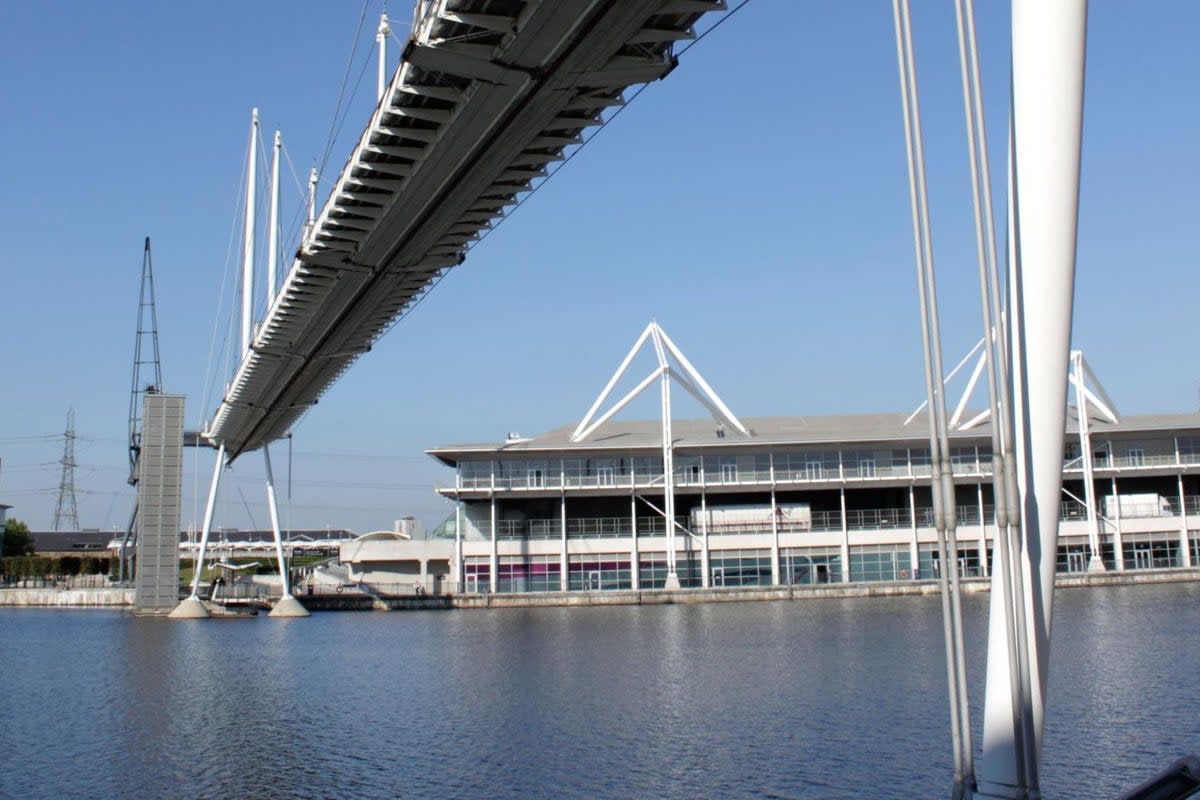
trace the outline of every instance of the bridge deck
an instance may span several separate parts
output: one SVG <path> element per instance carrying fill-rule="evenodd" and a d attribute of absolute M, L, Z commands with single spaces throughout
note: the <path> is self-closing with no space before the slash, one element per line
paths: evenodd
<path fill-rule="evenodd" d="M 584 129 L 600 124 L 605 110 L 622 104 L 626 88 L 663 77 L 674 68 L 673 43 L 694 37 L 693 25 L 707 12 L 725 9 L 723 0 L 421 0 L 402 61 L 306 239 L 204 435 L 225 444 L 231 459 L 283 436 L 309 407 L 450 267 L 460 264 L 470 243 L 491 227 L 566 149 L 581 142 Z"/>

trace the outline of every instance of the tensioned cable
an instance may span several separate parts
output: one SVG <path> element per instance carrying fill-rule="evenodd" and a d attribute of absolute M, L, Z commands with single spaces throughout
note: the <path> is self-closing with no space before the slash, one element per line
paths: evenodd
<path fill-rule="evenodd" d="M 485 231 L 462 252 L 464 257 L 509 219 L 529 200 L 564 168 L 611 123 L 621 115 L 651 84 L 645 83 L 638 87 L 636 91 L 603 122 L 540 182 L 518 200 L 511 210 Z M 381 333 L 379 339 L 384 336 L 418 307 L 423 300 L 436 288 L 449 272 L 448 267 L 423 290 L 411 304 Z M 674 58 L 679 58 L 749 4 L 750 0 L 741 0 L 741 2 L 679 51 Z"/>
<path fill-rule="evenodd" d="M 318 169 L 318 174 L 323 174 L 327 162 L 336 138 L 335 133 L 338 116 L 341 111 L 347 83 L 358 47 L 370 0 L 364 0 L 350 54 L 348 58 L 337 102 L 331 120 L 330 130 Z"/>
<path fill-rule="evenodd" d="M 1039 783 L 1037 758 L 1033 732 L 1030 679 L 1022 653 L 1027 636 L 1023 613 L 1019 615 L 1017 605 L 1023 606 L 1023 592 L 1017 594 L 1015 586 L 1024 582 L 1014 576 L 1020 568 L 1013 556 L 1021 551 L 1019 544 L 1020 519 L 1017 507 L 1009 502 L 1016 492 L 1010 492 L 1009 481 L 1014 475 L 1007 413 L 1011 406 L 1012 395 L 1004 351 L 1005 339 L 1000 308 L 995 228 L 986 131 L 975 26 L 973 0 L 956 0 L 955 7 L 971 180 L 988 381 L 993 459 L 993 488 L 1000 583 L 1007 646 L 1012 725 L 1020 792 L 1036 791 Z"/>
<path fill-rule="evenodd" d="M 956 514 L 944 395 L 940 384 L 944 373 L 941 352 L 936 286 L 917 81 L 912 41 L 911 16 L 908 0 L 893 0 L 893 4 L 910 193 L 928 413 L 932 495 L 939 552 L 939 582 L 941 590 L 954 763 L 953 798 L 965 798 L 974 788 L 971 734 L 965 684 L 965 660 L 963 656 L 960 591 L 957 565 Z"/>

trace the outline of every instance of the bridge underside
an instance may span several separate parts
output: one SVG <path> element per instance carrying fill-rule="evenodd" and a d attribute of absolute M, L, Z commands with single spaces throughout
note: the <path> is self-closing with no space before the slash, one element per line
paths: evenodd
<path fill-rule="evenodd" d="M 283 436 L 309 407 L 426 291 L 443 271 L 461 262 L 468 247 L 571 147 L 582 142 L 585 129 L 601 124 L 604 111 L 622 104 L 626 88 L 664 77 L 674 68 L 673 43 L 694 38 L 693 26 L 704 13 L 725 9 L 723 0 L 431 0 L 419 3 L 403 59 L 295 260 L 205 434 L 226 445 L 230 460 Z"/>

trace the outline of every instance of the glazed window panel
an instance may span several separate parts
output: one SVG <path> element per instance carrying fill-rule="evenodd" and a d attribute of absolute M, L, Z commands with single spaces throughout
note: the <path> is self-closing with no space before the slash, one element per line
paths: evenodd
<path fill-rule="evenodd" d="M 632 588 L 632 584 L 628 554 L 573 554 L 569 556 L 568 573 L 568 588 L 572 591 L 596 591 L 628 589 Z"/>

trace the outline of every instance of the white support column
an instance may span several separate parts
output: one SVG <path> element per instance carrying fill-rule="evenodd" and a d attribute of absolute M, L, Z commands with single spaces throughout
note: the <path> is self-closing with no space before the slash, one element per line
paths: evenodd
<path fill-rule="evenodd" d="M 253 331 L 252 318 L 255 270 L 254 259 L 255 233 L 257 148 L 259 123 L 258 109 L 254 108 L 252 112 L 247 180 L 245 196 L 243 252 L 241 337 L 243 353 L 249 349 L 252 342 Z"/>
<path fill-rule="evenodd" d="M 1190 568 L 1192 564 L 1189 542 L 1187 514 L 1186 499 L 1184 488 L 1183 476 L 1182 473 L 1177 476 L 1178 480 L 1178 493 L 1180 508 L 1180 542 L 1181 554 L 1180 565 L 1185 568 Z"/>
<path fill-rule="evenodd" d="M 630 552 L 631 574 L 631 587 L 634 591 L 640 589 L 640 558 L 638 537 L 637 514 L 637 499 L 635 494 L 631 493 L 631 548 Z"/>
<path fill-rule="evenodd" d="M 264 445 L 263 450 L 266 478 L 267 499 L 282 589 L 281 597 L 272 608 L 269 616 L 277 618 L 293 618 L 310 616 L 309 612 L 292 596 L 288 571 L 283 549 L 272 467 L 269 452 L 269 446 Z"/>
<path fill-rule="evenodd" d="M 560 590 L 564 592 L 568 590 L 568 568 L 569 564 L 568 551 L 567 522 L 567 516 L 565 492 L 561 494 L 560 512 L 561 538 L 560 561 Z"/>
<path fill-rule="evenodd" d="M 772 539 L 771 562 L 772 585 L 776 586 L 781 585 L 780 554 L 778 519 L 778 509 L 775 489 L 772 485 L 770 493 Z"/>
<path fill-rule="evenodd" d="M 664 589 L 680 589 L 680 583 L 677 571 L 677 560 L 675 526 L 675 508 L 673 454 L 673 440 L 670 389 L 671 375 L 666 366 L 665 356 L 655 327 L 652 335 L 662 369 L 660 378 L 661 384 L 662 435 L 662 453 L 664 473 L 664 514 L 666 521 L 667 573 Z"/>
<path fill-rule="evenodd" d="M 496 594 L 498 585 L 498 555 L 497 532 L 498 524 L 496 499 L 493 493 L 490 499 L 490 518 L 491 540 L 489 567 L 489 593 Z"/>
<path fill-rule="evenodd" d="M 195 565 L 191 591 L 191 598 L 198 598 L 199 585 L 203 571 L 203 567 L 210 535 L 217 496 L 224 465 L 225 448 L 223 442 L 218 448 L 210 484 L 209 492 L 202 524 L 200 543 Z"/>
<path fill-rule="evenodd" d="M 458 586 L 457 593 L 465 593 L 465 568 L 463 546 L 463 530 L 464 518 L 463 505 L 460 496 L 456 496 L 455 525 L 454 568 L 455 573 L 454 579 Z"/>
<path fill-rule="evenodd" d="M 910 540 L 909 544 L 911 567 L 912 565 L 911 575 L 915 579 L 919 573 L 920 562 L 919 559 L 918 528 L 917 509 L 915 498 L 915 486 L 911 483 L 908 488 L 910 513 Z M 910 472 L 911 470 L 911 460 L 910 462 Z"/>
<path fill-rule="evenodd" d="M 844 485 L 839 487 L 840 491 L 841 526 L 842 530 L 841 555 L 843 565 L 842 576 L 842 583 L 848 583 L 851 581 L 850 566 L 849 538 L 845 489 Z M 839 452 L 839 468 L 841 468 L 841 457 Z"/>
<path fill-rule="evenodd" d="M 980 574 L 984 577 L 988 577 L 989 573 L 987 539 L 987 522 L 985 514 L 985 508 L 983 492 L 983 485 L 981 481 L 977 485 L 977 497 L 979 521 L 979 530 L 978 545 L 980 568 Z"/>
<path fill-rule="evenodd" d="M 1025 590 L 1022 601 L 1028 622 L 1026 639 L 1031 693 L 1026 710 L 1014 709 L 1005 611 L 993 601 L 988 643 L 988 663 L 982 755 L 977 764 L 980 797 L 1023 797 L 1040 790 L 1037 758 L 1041 752 L 1053 606 L 1066 417 L 1067 373 L 1073 305 L 1087 10 L 1086 0 L 1014 0 L 1012 6 L 1012 112 L 1015 233 L 1009 273 L 1014 435 L 1023 540 L 1017 556 Z M 1024 775 L 1015 744 L 1020 738 L 1019 721 L 1024 710 L 1031 712 L 1035 762 L 1025 764 Z M 1001 596 L 1000 585 L 993 587 L 993 600 Z"/>
<path fill-rule="evenodd" d="M 1075 394 L 1078 420 L 1078 430 L 1081 452 L 1081 463 L 1083 470 L 1084 494 L 1089 545 L 1092 554 L 1088 566 L 1088 572 L 1106 572 L 1100 553 L 1100 533 L 1094 491 L 1094 469 L 1092 448 L 1090 434 L 1090 421 L 1083 365 L 1083 356 L 1079 350 L 1071 353 L 1071 379 Z"/>
<path fill-rule="evenodd" d="M 1119 497 L 1117 480 L 1115 476 L 1111 480 L 1111 495 L 1113 499 L 1113 508 L 1109 510 L 1112 515 L 1114 560 L 1115 569 L 1119 571 L 1125 571 L 1125 564 L 1123 550 L 1123 536 L 1121 510 L 1121 505 Z"/>
<path fill-rule="evenodd" d="M 291 596 L 290 585 L 290 580 L 284 555 L 274 483 L 273 474 L 268 445 L 264 445 L 263 451 L 266 479 L 266 489 L 268 508 L 276 554 L 278 570 L 281 578 L 282 596 L 287 597 Z"/>
<path fill-rule="evenodd" d="M 376 38 L 378 53 L 377 96 L 377 101 L 382 100 L 387 82 L 387 37 L 391 32 L 387 13 L 383 12 L 381 16 Z"/>
<path fill-rule="evenodd" d="M 709 518 L 707 508 L 706 493 L 702 485 L 701 490 L 701 524 L 702 546 L 702 588 L 711 588 L 711 554 L 709 540 Z"/>
<path fill-rule="evenodd" d="M 270 204 L 269 209 L 269 228 L 267 266 L 267 306 L 268 312 L 274 301 L 277 285 L 277 271 L 278 250 L 280 187 L 279 174 L 282 143 L 280 131 L 276 130 L 274 136 L 271 172 Z"/>
<path fill-rule="evenodd" d="M 312 232 L 315 225 L 316 207 L 316 195 L 318 184 L 318 174 L 315 167 L 310 169 L 310 173 L 308 186 L 307 209 L 307 216 L 302 243 L 306 243 Z"/>

